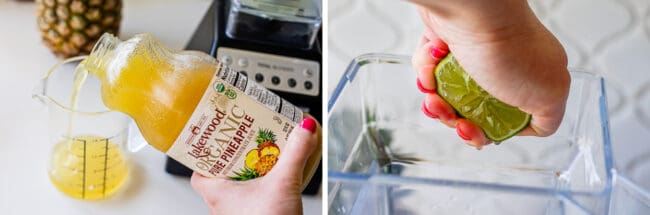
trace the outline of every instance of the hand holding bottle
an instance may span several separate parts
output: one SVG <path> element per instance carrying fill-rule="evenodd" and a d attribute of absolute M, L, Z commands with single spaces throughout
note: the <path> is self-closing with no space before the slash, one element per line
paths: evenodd
<path fill-rule="evenodd" d="M 290 135 L 282 156 L 274 167 L 266 176 L 247 181 L 236 181 L 218 178 L 207 178 L 195 172 L 192 178 L 191 183 L 193 188 L 202 196 L 209 209 L 211 214 L 302 214 L 302 205 L 301 198 L 303 169 L 308 159 L 317 147 L 317 125 L 315 119 L 307 117 L 301 122 L 300 127 L 296 127 Z"/>

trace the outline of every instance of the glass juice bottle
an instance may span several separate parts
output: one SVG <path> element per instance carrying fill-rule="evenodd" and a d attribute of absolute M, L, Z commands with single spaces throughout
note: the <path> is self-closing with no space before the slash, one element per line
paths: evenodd
<path fill-rule="evenodd" d="M 127 114 L 134 119 L 145 139 L 150 145 L 197 172 L 207 177 L 227 177 L 237 180 L 246 180 L 262 176 L 268 173 L 278 160 L 290 132 L 303 118 L 303 111 L 244 76 L 226 67 L 209 55 L 194 51 L 176 51 L 163 46 L 150 35 L 143 33 L 123 42 L 110 34 L 105 34 L 100 39 L 89 56 L 80 66 L 101 80 L 102 99 L 107 107 Z M 320 159 L 320 150 L 316 150 L 307 163 L 303 177 L 303 185 L 307 184 L 314 172 Z"/>

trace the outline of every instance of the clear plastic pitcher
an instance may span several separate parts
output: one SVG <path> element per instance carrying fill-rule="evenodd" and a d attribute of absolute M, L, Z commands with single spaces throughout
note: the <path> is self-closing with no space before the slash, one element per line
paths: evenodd
<path fill-rule="evenodd" d="M 129 133 L 138 134 L 129 117 L 121 113 L 108 110 L 103 104 L 99 90 L 99 81 L 93 77 L 89 76 L 80 88 L 76 110 L 71 110 L 71 97 L 74 87 L 73 77 L 76 66 L 84 57 L 79 57 L 67 60 L 56 65 L 48 72 L 35 89 L 33 97 L 43 103 L 48 109 L 48 116 L 49 140 L 52 145 L 52 150 L 47 171 L 50 179 L 57 189 L 74 198 L 92 200 L 105 198 L 115 193 L 127 180 L 129 172 L 125 148 L 131 152 L 135 152 L 144 146 L 146 142 L 135 139 L 129 142 Z M 133 138 L 138 138 L 136 134 Z"/>
<path fill-rule="evenodd" d="M 420 106 L 425 95 L 416 88 L 416 74 L 410 65 L 410 57 L 381 54 L 371 54 L 358 57 L 351 63 L 328 102 L 329 120 L 328 168 L 329 172 L 329 214 L 650 214 L 650 195 L 616 173 L 613 164 L 603 79 L 595 74 L 571 71 L 572 83 L 564 119 L 558 131 L 550 137 L 514 137 L 497 145 L 489 145 L 479 151 L 463 143 L 453 130 L 421 113 Z"/>

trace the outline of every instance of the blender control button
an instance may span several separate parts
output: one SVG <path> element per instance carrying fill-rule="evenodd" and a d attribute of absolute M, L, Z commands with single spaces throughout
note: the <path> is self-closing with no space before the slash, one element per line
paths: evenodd
<path fill-rule="evenodd" d="M 311 90 L 313 86 L 312 82 L 308 81 L 307 80 L 304 84 L 305 89 L 310 90 Z"/>
<path fill-rule="evenodd" d="M 288 79 L 288 86 L 292 88 L 294 88 L 297 84 L 296 80 L 292 78 Z"/>
<path fill-rule="evenodd" d="M 263 82 L 264 80 L 264 76 L 262 74 L 258 73 L 255 75 L 255 79 L 259 84 L 259 82 Z"/>
<path fill-rule="evenodd" d="M 303 75 L 307 77 L 312 77 L 314 73 L 311 69 L 304 69 L 303 71 Z"/>
<path fill-rule="evenodd" d="M 242 59 L 244 58 L 238 60 L 238 65 L 241 67 L 247 67 L 249 65 L 249 61 L 246 59 Z"/>
<path fill-rule="evenodd" d="M 280 78 L 277 76 L 273 76 L 271 80 L 272 84 L 276 85 L 280 84 Z"/>
<path fill-rule="evenodd" d="M 232 63 L 232 58 L 230 56 L 224 55 L 226 56 L 223 56 L 222 55 L 221 60 L 224 64 L 229 65 Z"/>

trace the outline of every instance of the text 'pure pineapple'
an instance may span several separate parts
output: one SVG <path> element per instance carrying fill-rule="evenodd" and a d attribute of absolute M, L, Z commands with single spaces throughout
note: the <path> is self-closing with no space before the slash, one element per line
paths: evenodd
<path fill-rule="evenodd" d="M 263 176 L 268 173 L 278 160 L 290 132 L 303 117 L 301 110 L 243 75 L 226 67 L 210 56 L 203 53 L 191 51 L 173 51 L 161 45 L 149 35 L 142 34 L 123 42 L 107 33 L 100 40 L 90 55 L 81 65 L 101 80 L 103 102 L 111 109 L 126 113 L 133 118 L 148 143 L 186 166 L 207 177 L 227 177 L 237 180 L 245 180 Z M 305 169 L 302 182 L 307 183 L 317 166 L 320 154 L 313 154 Z"/>

